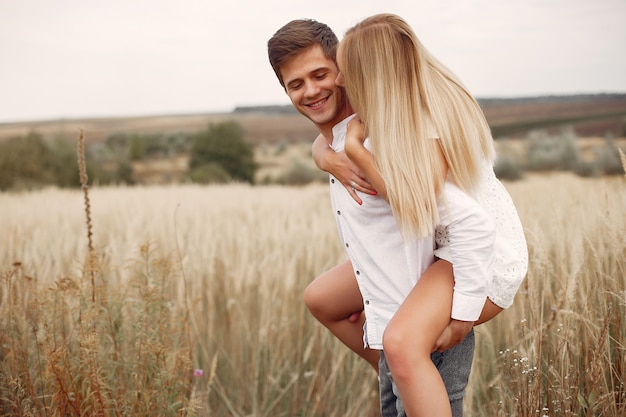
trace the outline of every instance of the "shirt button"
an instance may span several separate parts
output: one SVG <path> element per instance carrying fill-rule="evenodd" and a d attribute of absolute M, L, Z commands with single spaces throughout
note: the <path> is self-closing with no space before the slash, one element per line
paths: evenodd
<path fill-rule="evenodd" d="M 360 275 L 360 271 L 358 270 L 355 271 L 356 275 Z"/>
<path fill-rule="evenodd" d="M 349 247 L 349 243 L 346 242 L 345 245 L 348 249 Z"/>
<path fill-rule="evenodd" d="M 339 210 L 337 210 L 337 215 L 341 215 L 341 211 Z"/>
<path fill-rule="evenodd" d="M 333 179 L 331 179 L 330 182 L 334 184 L 335 180 Z"/>
<path fill-rule="evenodd" d="M 365 300 L 365 305 L 369 305 L 370 303 L 370 301 L 369 300 Z"/>

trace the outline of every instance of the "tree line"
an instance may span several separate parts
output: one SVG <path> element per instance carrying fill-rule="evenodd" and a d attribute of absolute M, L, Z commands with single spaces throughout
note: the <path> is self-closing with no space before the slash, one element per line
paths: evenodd
<path fill-rule="evenodd" d="M 104 142 L 92 144 L 85 149 L 87 172 L 90 182 L 102 185 L 119 184 L 134 185 L 137 181 L 133 173 L 133 162 L 158 158 L 163 159 L 185 154 L 189 156 L 188 172 L 185 181 L 200 183 L 222 183 L 232 181 L 253 183 L 257 165 L 254 160 L 254 146 L 245 140 L 243 128 L 237 122 L 228 121 L 218 124 L 210 124 L 206 129 L 193 133 L 154 134 L 116 133 L 106 138 Z M 62 138 L 47 139 L 35 130 L 24 136 L 16 137 L 0 143 L 0 190 L 29 190 L 47 186 L 70 187 L 80 187 L 79 180 L 76 147 L 72 142 Z"/>
<path fill-rule="evenodd" d="M 142 182 L 132 166 L 137 162 L 155 160 L 168 160 L 184 154 L 188 162 L 186 171 L 179 181 L 205 184 L 212 183 L 243 182 L 254 184 L 255 176 L 259 166 L 254 157 L 255 150 L 253 144 L 245 140 L 245 132 L 241 125 L 233 120 L 216 124 L 209 124 L 206 129 L 195 132 L 143 134 L 121 132 L 110 135 L 103 142 L 92 144 L 86 148 L 85 156 L 89 180 L 91 184 L 106 185 L 122 184 L 131 185 Z M 572 127 L 550 134 L 544 130 L 528 132 L 521 148 L 509 145 L 506 139 L 499 140 L 499 154 L 494 168 L 497 176 L 504 180 L 522 179 L 527 171 L 570 171 L 580 176 L 587 177 L 610 175 L 623 175 L 624 169 L 618 147 L 612 135 L 608 132 L 602 144 L 594 146 L 590 155 L 583 155 L 580 150 L 579 139 Z M 0 191 L 13 190 L 29 190 L 47 186 L 68 187 L 80 187 L 79 181 L 76 149 L 73 143 L 65 138 L 47 139 L 34 131 L 23 137 L 17 137 L 0 143 Z M 319 180 L 321 172 L 297 162 L 280 177 L 261 179 L 261 183 L 300 185 Z"/>

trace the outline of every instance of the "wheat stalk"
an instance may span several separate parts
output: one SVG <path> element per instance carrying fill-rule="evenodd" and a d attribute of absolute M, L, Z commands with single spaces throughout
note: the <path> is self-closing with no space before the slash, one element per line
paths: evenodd
<path fill-rule="evenodd" d="M 625 173 L 625 177 L 626 175 L 626 156 L 622 150 L 620 149 L 622 148 L 618 148 L 623 169 Z"/>
<path fill-rule="evenodd" d="M 84 149 L 84 134 L 82 129 L 80 129 L 77 148 L 79 172 L 81 187 L 84 195 L 84 199 L 86 218 L 88 245 L 88 267 L 91 279 L 92 289 L 92 302 L 95 302 L 95 282 L 94 259 L 93 236 L 90 204 L 88 184 L 88 178 L 86 169 L 86 165 Z"/>

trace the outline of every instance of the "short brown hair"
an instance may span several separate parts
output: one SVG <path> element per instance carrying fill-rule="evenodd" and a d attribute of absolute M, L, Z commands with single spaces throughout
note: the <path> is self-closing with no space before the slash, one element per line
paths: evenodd
<path fill-rule="evenodd" d="M 288 23 L 278 30 L 268 41 L 268 55 L 270 63 L 281 85 L 284 87 L 284 83 L 280 71 L 280 66 L 292 57 L 315 45 L 320 45 L 326 57 L 335 61 L 338 39 L 334 32 L 325 24 L 316 21 L 312 19 L 298 19 Z"/>

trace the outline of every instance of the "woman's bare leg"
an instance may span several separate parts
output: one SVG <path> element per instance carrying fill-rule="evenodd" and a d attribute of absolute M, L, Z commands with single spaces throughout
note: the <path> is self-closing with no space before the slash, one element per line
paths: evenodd
<path fill-rule="evenodd" d="M 487 299 L 479 318 L 474 324 L 475 326 L 486 322 L 490 320 L 504 310 L 495 304 L 488 298 Z"/>
<path fill-rule="evenodd" d="M 442 417 L 451 416 L 451 408 L 445 385 L 430 356 L 436 341 L 450 321 L 454 280 L 450 263 L 440 260 L 434 264 L 424 273 L 389 323 L 383 336 L 383 347 L 390 370 L 397 387 L 408 417 L 435 416 Z"/>
<path fill-rule="evenodd" d="M 308 285 L 304 293 L 304 301 L 313 316 L 332 332 L 335 336 L 349 348 L 363 358 L 378 372 L 378 361 L 380 357 L 379 351 L 363 348 L 363 325 L 365 320 L 361 293 L 358 287 L 351 263 L 347 261 L 325 272 Z"/>

